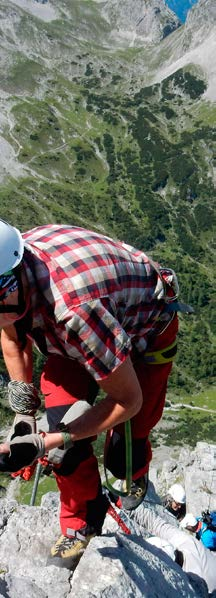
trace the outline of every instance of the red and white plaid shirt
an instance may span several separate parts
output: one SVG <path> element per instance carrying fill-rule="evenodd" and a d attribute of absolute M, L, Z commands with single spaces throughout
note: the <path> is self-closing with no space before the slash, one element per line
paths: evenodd
<path fill-rule="evenodd" d="M 44 343 L 48 353 L 63 354 L 70 358 L 79 360 L 96 380 L 104 379 L 123 362 L 134 346 L 140 353 L 146 350 L 149 336 L 155 331 L 158 318 L 168 320 L 172 317 L 167 313 L 161 314 L 164 307 L 164 292 L 160 285 L 160 300 L 158 300 L 158 275 L 152 264 L 144 253 L 123 243 L 78 227 L 59 225 L 47 225 L 35 228 L 23 234 L 25 242 L 24 265 L 31 292 L 31 327 L 28 335 L 42 352 Z M 38 342 L 38 332 L 45 343 Z"/>

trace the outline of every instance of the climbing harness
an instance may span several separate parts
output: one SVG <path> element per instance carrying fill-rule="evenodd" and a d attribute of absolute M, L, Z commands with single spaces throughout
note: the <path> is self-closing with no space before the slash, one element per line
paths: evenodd
<path fill-rule="evenodd" d="M 144 357 L 144 362 L 146 363 L 155 365 L 156 364 L 163 364 L 168 363 L 174 360 L 174 358 L 177 352 L 177 340 L 175 339 L 173 343 L 166 347 L 166 348 L 154 351 L 146 351 L 143 357 Z"/>

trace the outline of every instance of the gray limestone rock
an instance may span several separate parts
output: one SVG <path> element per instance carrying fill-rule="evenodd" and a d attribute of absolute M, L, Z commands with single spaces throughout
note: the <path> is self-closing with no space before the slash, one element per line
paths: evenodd
<path fill-rule="evenodd" d="M 197 516 L 201 515 L 202 511 L 207 509 L 212 510 L 216 510 L 216 445 L 210 445 L 204 442 L 198 442 L 194 450 L 182 448 L 177 459 L 172 458 L 167 459 L 161 463 L 159 459 L 154 463 L 153 470 L 150 475 L 151 479 L 154 479 L 154 483 L 155 489 L 160 496 L 165 495 L 172 484 L 176 482 L 182 483 L 185 488 L 186 492 L 187 512 L 192 512 Z"/>
<path fill-rule="evenodd" d="M 149 547 L 143 538 L 134 536 L 118 535 L 114 536 L 103 536 L 92 540 L 73 576 L 71 592 L 68 597 L 76 595 L 80 598 L 98 598 L 102 597 L 111 598 L 123 598 L 130 596 L 134 598 L 154 598 L 162 596 L 173 598 L 177 595 L 191 597 L 196 595 L 189 585 L 186 576 L 179 567 L 166 556 L 161 560 Z"/>
<path fill-rule="evenodd" d="M 59 493 L 51 492 L 44 496 L 40 507 L 31 507 L 19 504 L 14 500 L 4 498 L 0 500 L 0 598 L 20 598 L 27 596 L 34 598 L 69 598 L 76 595 L 80 598 L 112 598 L 130 596 L 137 598 L 157 598 L 162 597 L 173 598 L 177 595 L 189 598 L 203 598 L 207 595 L 205 586 L 199 583 L 195 586 L 186 574 L 168 556 L 146 542 L 148 536 L 134 519 L 131 524 L 127 513 L 120 511 L 120 515 L 131 530 L 131 535 L 126 535 L 110 515 L 106 517 L 102 536 L 92 539 L 82 557 L 74 573 L 69 570 L 47 565 L 47 557 L 51 546 L 60 533 L 58 516 L 59 510 Z M 145 499 L 145 505 L 176 526 L 176 520 L 166 512 L 161 504 L 160 475 L 162 475 L 163 487 L 167 490 L 169 484 L 179 480 L 179 475 L 186 488 L 187 502 L 187 509 L 199 515 L 201 510 L 208 508 L 216 508 L 216 487 L 215 483 L 216 461 L 216 445 L 209 445 L 205 443 L 198 443 L 194 451 L 189 452 L 185 449 L 179 452 L 179 459 L 167 459 L 163 467 L 158 464 L 159 475 L 154 467 L 154 484 L 150 481 L 147 495 Z"/>

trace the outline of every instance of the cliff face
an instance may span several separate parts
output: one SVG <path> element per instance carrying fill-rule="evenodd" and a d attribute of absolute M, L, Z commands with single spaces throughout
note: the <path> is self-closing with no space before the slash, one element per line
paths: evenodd
<path fill-rule="evenodd" d="M 113 35 L 117 42 L 118 37 L 129 41 L 131 45 L 137 45 L 142 46 L 148 44 L 158 43 L 162 39 L 171 33 L 181 25 L 177 16 L 169 10 L 164 0 L 135 0 L 133 3 L 129 0 L 109 0 L 103 4 L 102 13 L 108 21 L 113 30 Z"/>
<path fill-rule="evenodd" d="M 207 41 L 212 42 L 208 38 L 213 36 L 215 40 L 216 16 L 216 5 L 214 0 L 199 0 L 199 1 L 188 14 L 184 30 L 184 45 L 185 49 L 197 47 L 202 43 L 204 43 Z"/>

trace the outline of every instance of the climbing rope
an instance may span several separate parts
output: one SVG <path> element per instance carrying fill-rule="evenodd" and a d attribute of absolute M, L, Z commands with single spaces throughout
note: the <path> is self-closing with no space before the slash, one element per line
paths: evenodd
<path fill-rule="evenodd" d="M 13 380 L 8 383 L 8 400 L 11 408 L 14 412 L 25 415 L 31 415 L 36 412 L 39 407 L 41 403 L 40 399 L 38 395 L 38 391 L 32 383 L 18 382 Z"/>

